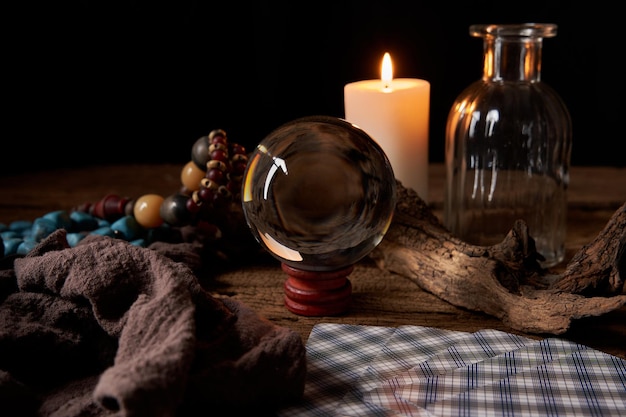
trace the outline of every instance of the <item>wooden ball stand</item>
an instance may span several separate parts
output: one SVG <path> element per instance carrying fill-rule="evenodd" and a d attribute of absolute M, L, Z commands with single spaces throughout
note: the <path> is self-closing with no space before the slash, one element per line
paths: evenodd
<path fill-rule="evenodd" d="M 332 271 L 308 271 L 297 269 L 283 263 L 282 268 L 288 277 L 284 284 L 285 305 L 289 311 L 302 316 L 335 316 L 346 312 L 350 307 L 352 288 L 350 280 L 347 278 L 354 269 L 352 265 L 343 269 Z"/>

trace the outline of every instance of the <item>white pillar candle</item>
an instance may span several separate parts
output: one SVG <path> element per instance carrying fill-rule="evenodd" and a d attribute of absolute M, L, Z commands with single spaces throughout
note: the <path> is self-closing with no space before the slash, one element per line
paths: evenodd
<path fill-rule="evenodd" d="M 407 188 L 413 189 L 423 201 L 428 201 L 428 149 L 429 125 L 430 83 L 422 79 L 404 78 L 393 79 L 390 55 L 386 53 L 383 59 L 381 79 L 360 81 L 347 84 L 344 89 L 345 120 L 358 126 L 371 136 L 381 147 L 389 159 L 396 178 Z"/>

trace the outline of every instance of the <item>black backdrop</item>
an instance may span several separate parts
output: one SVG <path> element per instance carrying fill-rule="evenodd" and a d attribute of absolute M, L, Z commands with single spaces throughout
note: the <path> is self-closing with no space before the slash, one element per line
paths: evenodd
<path fill-rule="evenodd" d="M 170 2 L 141 0 L 137 1 L 88 1 L 28 3 L 4 15 L 10 26 L 5 41 L 2 167 L 2 173 L 91 164 L 145 162 L 187 163 L 195 139 L 218 127 L 227 131 L 230 139 L 251 149 L 273 129 L 294 118 L 315 114 L 343 117 L 343 86 L 350 81 L 378 78 L 382 53 L 391 52 L 396 77 L 422 78 L 431 82 L 430 161 L 443 162 L 445 121 L 452 102 L 464 87 L 480 77 L 482 70 L 482 40 L 468 36 L 468 26 L 474 23 L 551 22 L 559 24 L 557 37 L 544 40 L 542 80 L 552 86 L 567 104 L 574 123 L 573 165 L 624 165 L 625 155 L 619 152 L 625 139 L 620 101 L 625 97 L 624 70 L 616 7 L 603 0 L 574 7 L 567 1 L 478 2 L 462 5 L 433 1 L 378 1 L 294 2 L 264 1 L 250 3 L 235 1 L 207 2 L 188 0 Z"/>

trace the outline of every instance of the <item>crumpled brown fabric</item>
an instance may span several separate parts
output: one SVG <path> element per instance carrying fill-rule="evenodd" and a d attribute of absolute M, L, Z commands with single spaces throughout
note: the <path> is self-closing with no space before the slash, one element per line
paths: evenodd
<path fill-rule="evenodd" d="M 192 415 L 192 410 L 203 409 L 205 415 L 216 415 L 210 410 L 236 410 L 271 408 L 300 398 L 303 392 L 306 369 L 305 348 L 300 336 L 292 330 L 274 325 L 237 300 L 216 298 L 202 289 L 189 265 L 171 259 L 172 246 L 164 247 L 162 251 L 138 247 L 121 240 L 100 236 L 90 236 L 73 249 L 68 247 L 64 230 L 57 230 L 26 256 L 13 259 L 13 269 L 5 267 L 0 276 L 0 405 L 3 415 L 38 416 L 63 417 L 86 416 L 175 416 Z M 177 257 L 195 259 L 193 255 L 178 252 Z"/>

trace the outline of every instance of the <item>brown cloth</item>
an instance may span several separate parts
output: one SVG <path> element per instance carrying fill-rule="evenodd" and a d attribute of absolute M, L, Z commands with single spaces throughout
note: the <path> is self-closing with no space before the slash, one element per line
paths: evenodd
<path fill-rule="evenodd" d="M 254 408 L 257 413 L 300 398 L 303 392 L 306 369 L 305 348 L 300 336 L 292 330 L 274 325 L 236 300 L 216 298 L 203 289 L 189 265 L 173 260 L 171 255 L 184 246 L 164 246 L 162 250 L 137 247 L 121 240 L 100 236 L 89 236 L 73 249 L 68 247 L 65 230 L 57 230 L 26 256 L 14 258 L 12 268 L 0 269 L 0 415 L 72 417 L 83 416 L 185 416 L 193 414 L 192 410 L 201 410 L 201 415 L 221 415 L 218 410 L 230 410 L 226 415 L 233 415 L 239 410 Z"/>

